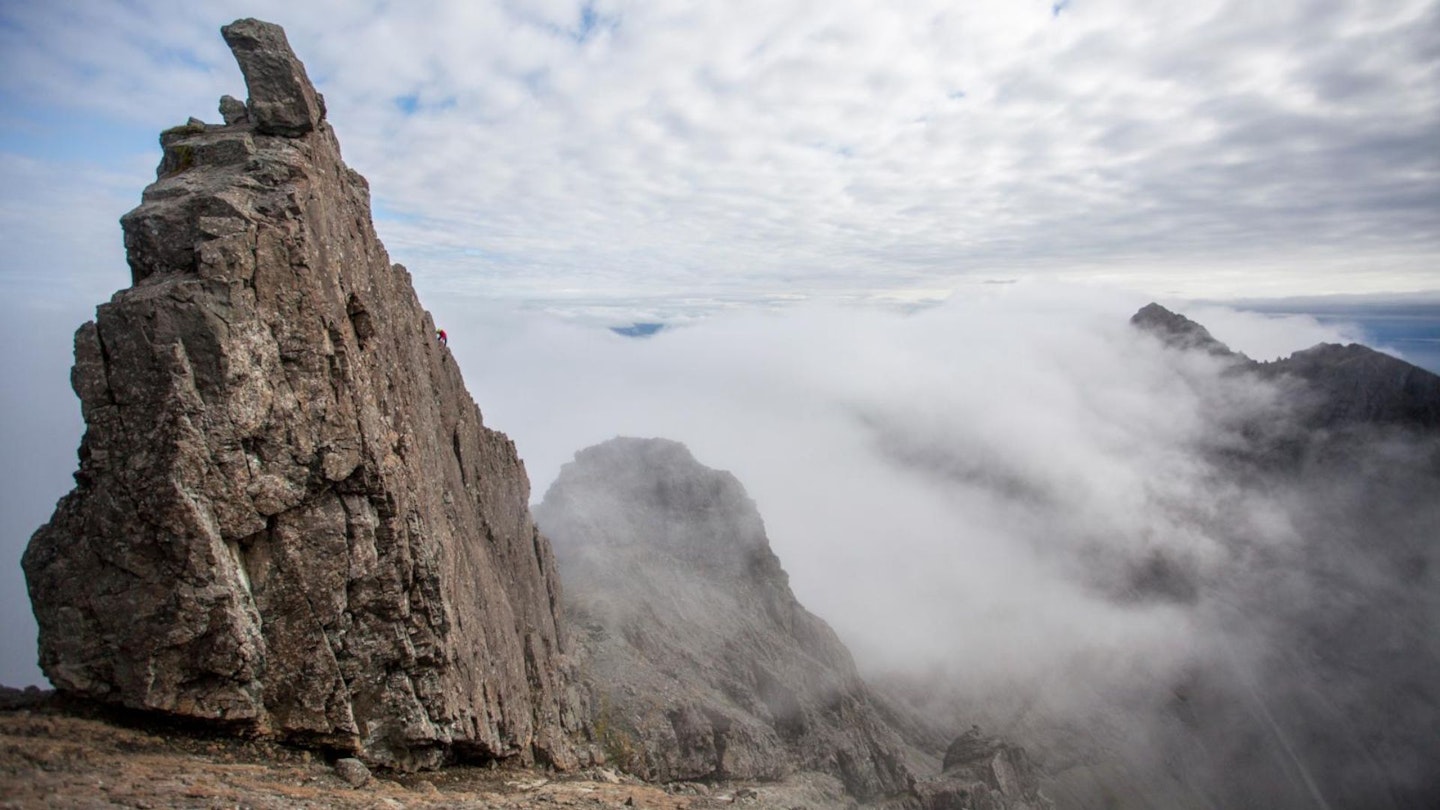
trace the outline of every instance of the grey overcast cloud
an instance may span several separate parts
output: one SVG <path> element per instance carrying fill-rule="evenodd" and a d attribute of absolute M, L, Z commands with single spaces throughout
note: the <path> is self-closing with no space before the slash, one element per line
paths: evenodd
<path fill-rule="evenodd" d="M 1130 0 L 931 2 L 576 2 L 140 2 L 4 3 L 0 18 L 0 79 L 4 102 L 5 287 L 75 287 L 74 273 L 103 273 L 106 294 L 123 280 L 115 217 L 132 205 L 157 160 L 156 131 L 194 116 L 214 121 L 220 93 L 243 94 L 243 82 L 215 29 L 239 15 L 280 21 L 325 96 L 348 161 L 371 181 L 381 237 L 428 291 L 510 300 L 570 313 L 679 313 L 794 299 L 910 301 L 940 299 L 972 282 L 1037 276 L 1106 281 L 1187 298 L 1403 292 L 1440 287 L 1440 4 L 1426 0 L 1143 3 Z"/>
<path fill-rule="evenodd" d="M 1146 299 L 1208 301 L 1205 323 L 1257 358 L 1364 335 L 1343 322 L 1306 319 L 1303 307 L 1277 319 L 1217 307 L 1229 301 L 1348 294 L 1364 300 L 1440 301 L 1440 3 L 1432 0 L 1195 0 L 1183 3 L 1095 0 L 643 2 L 558 0 L 463 2 L 31 2 L 0 0 L 0 319 L 4 477 L 0 490 L 0 584 L 5 622 L 0 683 L 40 682 L 18 555 L 68 486 L 82 423 L 67 381 L 73 330 L 129 279 L 117 221 L 154 177 L 158 132 L 194 116 L 216 123 L 220 94 L 244 95 L 244 83 L 217 30 L 239 16 L 280 22 L 322 93 L 348 162 L 370 180 L 377 227 L 393 259 L 411 268 L 422 300 L 442 316 L 489 422 L 515 435 L 540 493 L 568 453 L 621 429 L 654 433 L 670 425 L 717 466 L 753 471 L 764 506 L 763 459 L 725 455 L 745 443 L 697 440 L 701 426 L 661 412 L 647 429 L 627 400 L 662 372 L 643 368 L 645 343 L 609 344 L 591 354 L 629 376 L 592 368 L 559 374 L 585 340 L 620 340 L 592 328 L 637 322 L 698 323 L 696 335 L 664 349 L 665 367 L 728 374 L 730 346 L 763 353 L 778 340 L 802 347 L 853 327 L 831 307 L 867 304 L 906 311 L 948 300 L 953 317 L 979 317 L 965 341 L 989 341 L 1022 322 L 1045 334 L 1022 345 L 1065 346 L 1042 327 L 1070 300 L 1087 322 L 1119 323 Z M 600 377 L 611 422 L 557 411 L 588 396 L 570 389 L 588 373 Z M 1013 320 L 981 305 L 1013 287 L 1027 317 Z M 827 309 L 782 327 L 760 315 L 805 304 Z M 891 332 L 929 340 L 924 327 L 865 324 L 881 346 Z M 788 351 L 777 368 L 802 381 L 814 359 Z M 886 370 L 890 358 L 825 368 Z M 945 359 L 927 345 L 914 356 Z"/>

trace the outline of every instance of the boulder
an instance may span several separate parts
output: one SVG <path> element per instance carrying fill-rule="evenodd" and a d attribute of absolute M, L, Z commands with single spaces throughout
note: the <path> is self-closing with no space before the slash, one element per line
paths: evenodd
<path fill-rule="evenodd" d="M 227 94 L 221 97 L 218 107 L 225 125 L 232 125 L 248 123 L 249 116 L 246 104 Z"/>
<path fill-rule="evenodd" d="M 367 766 L 358 759 L 349 757 L 340 759 L 334 764 L 336 775 L 352 787 L 357 788 L 362 787 L 370 781 L 371 774 Z"/>

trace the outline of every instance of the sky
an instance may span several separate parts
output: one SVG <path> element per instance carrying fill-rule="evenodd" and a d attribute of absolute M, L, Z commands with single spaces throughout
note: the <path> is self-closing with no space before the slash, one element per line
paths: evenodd
<path fill-rule="evenodd" d="M 474 2 L 0 2 L 0 318 L 4 477 L 0 490 L 0 585 L 6 617 L 0 683 L 35 678 L 18 551 L 68 487 L 81 425 L 68 380 L 72 331 L 129 278 L 117 221 L 155 176 L 158 132 L 194 116 L 216 123 L 219 95 L 245 96 L 243 81 L 217 30 L 239 16 L 280 22 L 322 93 L 348 162 L 370 180 L 378 232 L 450 333 L 482 408 L 535 386 L 519 372 L 589 328 L 642 321 L 695 326 L 697 369 L 736 347 L 767 351 L 752 335 L 820 344 L 849 328 L 838 316 L 761 329 L 777 311 L 911 312 L 943 301 L 988 300 L 1014 286 L 1021 301 L 1085 300 L 1098 289 L 1116 303 L 1201 301 L 1252 356 L 1366 334 L 1348 321 L 1278 308 L 1265 317 L 1233 307 L 1343 294 L 1380 302 L 1440 302 L 1440 1 L 1417 0 L 1142 3 L 1138 0 L 688 3 L 554 0 Z M 533 445 L 537 497 L 567 451 L 518 434 L 600 441 L 621 418 L 585 431 L 515 424 L 523 455 Z M 539 342 L 503 335 L 474 315 L 480 311 Z M 512 363 L 475 347 L 525 349 Z"/>
<path fill-rule="evenodd" d="M 3 164 L 6 287 L 76 286 L 76 272 L 105 274 L 92 288 L 114 289 L 120 260 L 114 219 L 134 203 L 157 161 L 156 132 L 193 116 L 216 122 L 219 94 L 244 95 L 242 80 L 216 29 L 241 14 L 280 22 L 325 96 L 348 161 L 371 181 L 380 232 L 397 260 L 413 265 L 424 289 L 599 316 L 655 309 L 654 317 L 800 299 L 933 301 L 974 283 L 1028 277 L 1100 279 L 1171 295 L 1219 298 L 1413 291 L 1440 287 L 1440 4 L 1431 0 L 1142 3 L 1124 0 L 946 2 L 784 1 L 701 3 L 539 0 L 535 2 L 6 2 L 0 3 L 0 99 Z M 63 278 L 37 261 L 68 240 Z"/>

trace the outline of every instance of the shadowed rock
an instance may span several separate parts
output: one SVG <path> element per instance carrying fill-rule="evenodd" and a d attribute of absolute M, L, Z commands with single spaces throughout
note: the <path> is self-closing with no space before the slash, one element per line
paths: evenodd
<path fill-rule="evenodd" d="M 233 125 L 247 123 L 249 115 L 247 106 L 242 102 L 227 94 L 221 97 L 218 107 L 225 125 Z"/>
<path fill-rule="evenodd" d="M 1249 360 L 1217 340 L 1201 325 L 1156 303 L 1150 303 L 1138 311 L 1129 321 L 1132 325 L 1157 337 L 1170 347 L 1183 350 L 1200 350 L 1216 356 Z"/>
<path fill-rule="evenodd" d="M 1395 425 L 1428 431 L 1440 431 L 1440 376 L 1399 359 L 1358 344 L 1319 344 L 1284 359 L 1259 366 L 1259 372 L 1270 378 L 1302 380 L 1307 388 L 1302 406 L 1312 425 L 1327 427 L 1350 425 Z"/>
<path fill-rule="evenodd" d="M 828 626 L 797 603 L 754 506 L 734 476 L 699 465 L 682 444 L 665 440 L 617 439 L 577 453 L 536 509 L 537 519 L 555 544 L 589 666 L 600 730 L 611 753 L 637 772 L 659 780 L 715 778 L 772 779 L 803 769 L 828 771 L 842 778 L 851 793 L 861 797 L 903 793 L 912 784 L 897 737 L 879 718 L 845 648 Z"/>
<path fill-rule="evenodd" d="M 1024 750 L 996 739 L 983 736 L 977 729 L 972 729 L 954 740 L 946 750 L 941 777 L 923 782 L 917 787 L 918 807 L 924 810 L 965 810 L 979 808 L 1043 810 L 1054 806 L 1036 789 L 1037 775 Z"/>
<path fill-rule="evenodd" d="M 314 88 L 307 76 L 303 65 L 291 49 L 283 29 L 278 25 L 247 18 L 222 27 L 221 32 L 236 58 L 249 90 L 248 111 L 259 133 L 269 135 L 299 136 L 315 130 L 326 114 L 323 98 Z"/>
<path fill-rule="evenodd" d="M 1018 775 L 1013 796 L 956 778 L 933 784 L 921 781 L 926 773 L 937 771 L 943 742 L 931 742 L 911 717 L 877 698 L 859 676 L 849 652 L 830 627 L 799 604 L 771 547 L 757 508 L 734 475 L 702 466 L 681 443 L 658 439 L 619 438 L 581 451 L 563 470 L 536 510 L 537 521 L 552 539 L 567 585 L 567 605 L 586 667 L 598 740 L 621 765 L 657 780 L 737 779 L 782 780 L 802 772 L 820 772 L 840 779 L 849 795 L 865 800 L 884 799 L 890 809 L 1038 808 L 1029 771 Z"/>
<path fill-rule="evenodd" d="M 1328 429 L 1393 425 L 1430 431 L 1440 430 L 1440 376 L 1401 360 L 1359 344 L 1319 344 L 1276 361 L 1261 364 L 1233 350 L 1213 337 L 1202 325 L 1152 302 L 1136 312 L 1129 323 L 1163 341 L 1166 345 L 1179 350 L 1196 350 L 1237 361 L 1236 372 L 1248 372 L 1289 386 L 1287 401 L 1295 408 L 1298 419 L 1306 427 Z"/>
<path fill-rule="evenodd" d="M 367 182 L 345 164 L 317 97 L 276 26 L 244 19 L 225 29 L 252 87 L 249 123 L 229 104 L 228 127 L 192 122 L 165 132 L 158 178 L 122 222 L 133 281 L 77 332 L 73 381 L 87 423 L 75 488 L 31 541 L 23 561 L 40 633 L 40 665 L 59 690 L 105 701 L 353 753 L 370 764 L 426 767 L 450 758 L 544 760 L 563 767 L 578 762 L 567 735 L 582 722 L 567 687 L 559 588 L 548 543 L 530 521 L 527 476 L 510 440 L 486 426 L 402 266 L 392 264 L 372 228 Z"/>

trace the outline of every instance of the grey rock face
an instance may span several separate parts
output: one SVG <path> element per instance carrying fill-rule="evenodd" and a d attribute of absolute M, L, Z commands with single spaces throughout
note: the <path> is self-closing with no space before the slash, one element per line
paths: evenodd
<path fill-rule="evenodd" d="M 1258 371 L 1268 377 L 1302 381 L 1305 388 L 1300 405 L 1310 426 L 1331 428 L 1355 425 L 1388 425 L 1431 432 L 1440 432 L 1440 376 L 1406 362 L 1358 344 L 1320 344 L 1272 363 L 1259 364 Z"/>
<path fill-rule="evenodd" d="M 165 132 L 158 179 L 122 222 L 133 280 L 77 332 L 73 381 L 87 424 L 75 487 L 31 541 L 23 562 L 39 627 L 41 666 L 58 689 L 102 700 L 355 753 L 372 765 L 431 766 L 447 758 L 545 760 L 562 767 L 577 764 L 567 735 L 582 723 L 568 684 L 559 589 L 550 548 L 530 521 L 526 472 L 508 438 L 487 428 L 402 267 L 391 264 L 372 228 L 366 180 L 347 167 L 307 78 L 276 26 L 243 20 L 225 30 L 251 82 L 253 123 L 214 127 L 195 122 Z"/>
<path fill-rule="evenodd" d="M 302 64 L 291 49 L 283 29 L 279 25 L 246 18 L 221 28 L 222 35 L 236 57 L 250 93 L 249 112 L 259 133 L 267 135 L 299 136 L 315 130 L 325 116 L 323 99 L 310 82 Z"/>
<path fill-rule="evenodd" d="M 577 453 L 536 509 L 536 519 L 553 541 L 567 585 L 567 602 L 588 666 L 597 735 L 619 764 L 645 777 L 666 781 L 709 778 L 774 779 L 802 769 L 838 775 L 853 796 L 870 797 L 907 793 L 913 782 L 899 739 L 878 713 L 846 649 L 828 626 L 797 603 L 755 507 L 733 475 L 700 466 L 682 444 L 663 440 L 617 439 Z"/>
<path fill-rule="evenodd" d="M 972 729 L 954 740 L 945 753 L 942 777 L 928 781 L 921 786 L 922 806 L 929 810 L 959 810 L 972 807 L 1018 808 L 1047 808 L 1053 805 L 1036 790 L 1037 776 L 1024 750 L 996 739 L 986 737 Z"/>
<path fill-rule="evenodd" d="M 248 123 L 249 115 L 247 106 L 242 102 L 227 94 L 222 96 L 218 106 L 223 120 L 226 125 L 232 125 Z"/>

